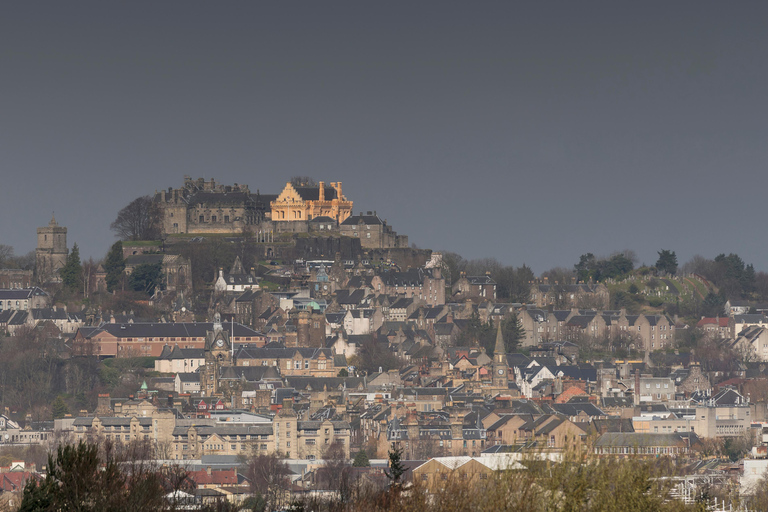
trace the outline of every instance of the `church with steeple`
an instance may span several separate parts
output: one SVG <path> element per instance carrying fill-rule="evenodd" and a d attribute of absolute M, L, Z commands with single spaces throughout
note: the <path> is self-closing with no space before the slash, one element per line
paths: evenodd
<path fill-rule="evenodd" d="M 508 375 L 509 369 L 504 341 L 502 333 L 502 322 L 499 320 L 494 351 L 492 367 L 492 384 L 493 388 L 508 389 Z"/>

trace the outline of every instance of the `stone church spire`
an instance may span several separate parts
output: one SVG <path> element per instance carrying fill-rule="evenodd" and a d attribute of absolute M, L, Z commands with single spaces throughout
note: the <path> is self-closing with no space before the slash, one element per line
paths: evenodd
<path fill-rule="evenodd" d="M 497 361 L 502 362 L 501 357 L 503 356 L 504 359 L 506 359 L 506 351 L 505 344 L 503 339 L 502 330 L 502 322 L 503 321 L 499 320 L 494 350 L 494 357 Z"/>

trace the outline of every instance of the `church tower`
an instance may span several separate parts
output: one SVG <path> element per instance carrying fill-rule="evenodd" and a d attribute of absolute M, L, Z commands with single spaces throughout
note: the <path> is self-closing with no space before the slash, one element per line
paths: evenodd
<path fill-rule="evenodd" d="M 223 327 L 221 321 L 220 315 L 217 311 L 214 316 L 213 331 L 206 331 L 206 339 L 204 351 L 205 363 L 205 367 L 200 369 L 201 394 L 205 396 L 213 396 L 219 394 L 219 378 L 224 367 L 233 366 L 233 350 L 229 334 Z"/>
<path fill-rule="evenodd" d="M 68 254 L 66 235 L 67 237 L 67 228 L 58 225 L 58 224 L 53 216 L 47 227 L 37 227 L 36 269 L 37 282 L 42 283 L 59 280 L 58 271 L 65 265 Z"/>
<path fill-rule="evenodd" d="M 508 389 L 508 365 L 505 346 L 502 334 L 502 320 L 499 320 L 493 358 L 492 371 L 493 375 L 492 382 L 494 388 L 499 388 Z"/>

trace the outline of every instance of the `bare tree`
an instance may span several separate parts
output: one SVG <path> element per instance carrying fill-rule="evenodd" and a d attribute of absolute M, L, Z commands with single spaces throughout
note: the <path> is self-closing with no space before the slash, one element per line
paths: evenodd
<path fill-rule="evenodd" d="M 133 241 L 140 240 L 149 240 L 159 238 L 159 210 L 156 204 L 150 196 L 142 196 L 134 200 L 125 207 L 119 211 L 116 220 L 109 226 L 120 239 Z"/>
<path fill-rule="evenodd" d="M 268 510 L 274 510 L 278 509 L 287 501 L 290 482 L 289 476 L 291 473 L 286 463 L 276 454 L 269 455 L 254 455 L 248 462 L 247 474 L 250 481 L 251 491 L 255 493 L 259 493 L 266 501 Z"/>
<path fill-rule="evenodd" d="M 351 490 L 351 468 L 350 461 L 346 458 L 344 446 L 339 443 L 333 443 L 328 448 L 323 456 L 324 466 L 319 473 L 321 476 L 319 484 L 325 484 L 327 489 L 338 493 L 338 499 L 340 503 L 345 503 L 349 501 Z"/>

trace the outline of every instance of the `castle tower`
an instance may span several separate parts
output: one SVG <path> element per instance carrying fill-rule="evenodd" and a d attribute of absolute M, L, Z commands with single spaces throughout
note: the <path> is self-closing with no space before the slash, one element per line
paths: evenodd
<path fill-rule="evenodd" d="M 58 280 L 58 270 L 63 267 L 66 262 L 68 253 L 66 235 L 67 237 L 67 227 L 60 227 L 53 216 L 47 227 L 37 228 L 36 269 L 37 280 L 41 283 Z"/>
<path fill-rule="evenodd" d="M 493 377 L 492 382 L 494 388 L 499 388 L 508 389 L 508 365 L 505 346 L 501 330 L 502 322 L 503 321 L 499 320 L 494 352 L 492 368 Z"/>

